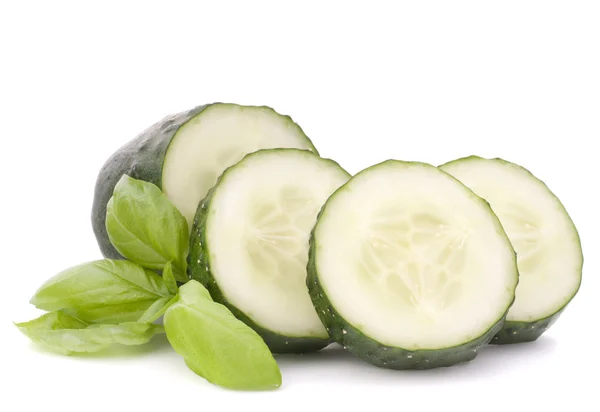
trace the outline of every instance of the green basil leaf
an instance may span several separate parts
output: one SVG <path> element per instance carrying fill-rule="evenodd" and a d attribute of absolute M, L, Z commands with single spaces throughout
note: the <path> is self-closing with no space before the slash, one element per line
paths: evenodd
<path fill-rule="evenodd" d="M 59 311 L 55 311 L 46 314 L 34 320 L 16 324 L 20 331 L 35 342 L 54 352 L 66 355 L 81 353 L 98 352 L 114 344 L 133 345 L 139 345 L 147 343 L 155 334 L 163 331 L 162 326 L 132 322 L 123 323 L 116 325 L 88 325 L 84 322 Z"/>
<path fill-rule="evenodd" d="M 167 310 L 164 317 L 164 324 L 168 339 L 176 352 L 183 356 L 186 364 L 192 371 L 217 385 L 227 388 L 245 390 L 258 390 L 273 389 L 281 386 L 281 374 L 276 362 L 263 340 L 256 332 L 240 321 L 224 306 L 212 301 L 207 291 L 197 282 L 193 280 L 180 287 L 180 299 Z"/>
<path fill-rule="evenodd" d="M 158 300 L 146 310 L 138 320 L 138 322 L 143 323 L 151 323 L 163 316 L 167 309 L 179 299 L 179 296 L 175 296 L 171 298 L 162 298 Z"/>
<path fill-rule="evenodd" d="M 111 260 L 107 259 L 87 263 L 67 269 L 50 279 L 42 285 L 31 299 L 31 303 L 40 309 L 48 311 L 61 310 L 82 320 L 89 323 L 117 323 L 135 321 L 158 299 L 172 296 L 159 275 L 135 263 L 123 260 Z"/>
<path fill-rule="evenodd" d="M 187 221 L 156 185 L 129 177 L 125 174 L 116 185 L 112 196 L 107 205 L 106 227 L 110 241 L 118 252 L 128 259 L 138 263 L 147 268 L 154 269 L 163 269 L 168 261 L 172 261 L 176 268 L 175 273 L 181 283 L 188 280 L 184 277 L 187 266 L 186 261 L 189 237 Z"/>
<path fill-rule="evenodd" d="M 212 297 L 206 288 L 202 284 L 197 281 L 191 281 L 179 288 L 179 299 L 187 305 L 193 305 L 198 302 L 207 301 L 213 301 Z"/>
<path fill-rule="evenodd" d="M 174 276 L 173 271 L 172 263 L 170 260 L 165 266 L 163 273 L 163 277 L 164 283 L 169 292 L 174 295 L 178 293 L 178 288 L 176 280 Z"/>

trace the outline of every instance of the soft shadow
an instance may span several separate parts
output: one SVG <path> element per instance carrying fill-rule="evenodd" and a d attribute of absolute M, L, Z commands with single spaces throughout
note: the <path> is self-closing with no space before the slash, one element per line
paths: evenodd
<path fill-rule="evenodd" d="M 351 364 L 355 363 L 359 366 L 366 362 L 361 360 L 346 350 L 345 350 L 339 345 L 334 343 L 319 351 L 315 352 L 295 354 L 276 354 L 274 355 L 279 365 L 284 367 L 286 366 L 309 365 L 322 365 L 338 363 Z"/>
<path fill-rule="evenodd" d="M 550 337 L 543 336 L 534 342 L 506 345 L 489 345 L 481 349 L 478 355 L 474 360 L 449 367 L 445 367 L 426 370 L 390 370 L 376 367 L 360 359 L 336 344 L 331 345 L 325 349 L 314 353 L 304 354 L 289 354 L 275 355 L 284 375 L 286 370 L 304 371 L 308 373 L 323 373 L 323 366 L 327 370 L 337 370 L 336 379 L 345 379 L 352 381 L 360 378 L 361 374 L 368 373 L 370 378 L 390 380 L 396 381 L 400 380 L 407 383 L 433 382 L 462 381 L 471 381 L 475 378 L 481 378 L 508 373 L 517 366 L 524 363 L 535 363 L 552 354 L 557 346 L 556 340 Z"/>
<path fill-rule="evenodd" d="M 324 371 L 339 371 L 337 373 L 343 374 L 349 371 L 358 373 L 381 370 L 386 372 L 386 370 L 378 368 L 362 360 L 343 348 L 337 344 L 332 344 L 326 348 L 316 352 L 301 354 L 276 354 L 275 358 L 283 374 L 287 376 L 286 371 L 303 372 L 310 374 L 320 374 Z"/>
<path fill-rule="evenodd" d="M 489 368 L 500 370 L 509 369 L 513 367 L 515 363 L 525 362 L 537 362 L 542 358 L 550 356 L 555 351 L 558 346 L 557 340 L 549 336 L 543 336 L 532 342 L 503 345 L 488 345 L 481 349 L 479 355 L 475 360 Z"/>
<path fill-rule="evenodd" d="M 155 335 L 147 344 L 130 346 L 124 345 L 113 345 L 106 349 L 98 352 L 88 353 L 80 353 L 68 355 L 71 359 L 76 359 L 95 360 L 100 359 L 104 360 L 114 358 L 121 360 L 129 358 L 135 358 L 171 351 L 171 347 L 165 334 Z M 36 352 L 51 355 L 64 356 L 43 348 L 45 347 L 31 342 L 31 348 Z"/>
<path fill-rule="evenodd" d="M 526 363 L 535 363 L 551 354 L 557 346 L 557 342 L 552 337 L 541 337 L 536 341 L 527 343 L 523 343 L 508 345 L 488 345 L 480 349 L 477 357 L 471 361 L 463 363 L 450 367 L 439 368 L 419 371 L 402 371 L 402 374 L 408 376 L 412 379 L 437 379 L 445 381 L 449 379 L 470 381 L 474 378 L 483 378 L 500 375 L 509 372 L 519 365 Z"/>

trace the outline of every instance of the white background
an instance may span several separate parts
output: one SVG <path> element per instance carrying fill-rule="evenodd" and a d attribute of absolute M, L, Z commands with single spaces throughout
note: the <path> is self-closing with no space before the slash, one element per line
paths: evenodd
<path fill-rule="evenodd" d="M 342 2 L 170 1 L 157 5 L 147 2 L 68 2 L 56 1 L 2 1 L 0 8 L 0 131 L 2 292 L 0 318 L 0 411 L 42 410 L 107 410 L 307 410 L 384 408 L 394 410 L 541 410 L 554 407 L 580 411 L 598 411 L 598 332 L 600 262 L 597 145 L 600 134 L 600 2 L 547 1 Z M 96 175 L 104 160 L 116 149 L 162 116 L 212 101 L 265 104 L 292 116 L 313 140 L 323 156 L 334 158 L 352 173 L 389 157 L 437 164 L 470 154 L 505 158 L 528 167 L 560 197 L 580 231 L 585 259 L 582 290 L 556 325 L 536 343 L 486 348 L 471 364 L 423 372 L 397 372 L 377 369 L 336 348 L 312 355 L 279 357 L 284 383 L 280 391 L 245 394 L 218 389 L 192 373 L 162 338 L 141 349 L 115 353 L 108 357 L 67 358 L 39 351 L 11 323 L 39 315 L 27 302 L 43 280 L 69 266 L 100 257 L 90 225 L 90 211 Z"/>

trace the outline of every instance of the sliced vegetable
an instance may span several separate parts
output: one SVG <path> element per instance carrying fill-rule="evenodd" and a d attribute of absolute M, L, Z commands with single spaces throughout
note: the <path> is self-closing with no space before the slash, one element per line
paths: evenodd
<path fill-rule="evenodd" d="M 517 275 L 515 254 L 498 220 L 486 203 L 458 181 L 433 166 L 421 163 L 387 161 L 360 172 L 333 194 L 324 205 L 311 237 L 307 284 L 317 312 L 333 339 L 358 356 L 380 367 L 399 369 L 424 369 L 455 364 L 473 359 L 479 347 L 487 343 L 500 329 L 514 297 Z"/>
<path fill-rule="evenodd" d="M 65 355 L 80 353 L 98 352 L 114 344 L 131 345 L 141 345 L 147 343 L 155 334 L 163 331 L 162 326 L 132 322 L 128 322 L 115 325 L 106 324 L 100 325 L 89 325 L 82 321 L 59 311 L 55 311 L 46 314 L 34 320 L 16 324 L 23 334 L 47 349 Z"/>
<path fill-rule="evenodd" d="M 563 205 L 544 183 L 522 167 L 500 159 L 488 159 L 472 156 L 447 163 L 439 167 L 456 177 L 480 196 L 487 200 L 499 218 L 516 252 L 520 277 L 516 293 L 516 299 L 508 314 L 507 322 L 491 343 L 513 343 L 533 341 L 543 334 L 556 320 L 579 289 L 582 276 L 583 255 L 577 230 Z"/>
<path fill-rule="evenodd" d="M 268 348 L 259 335 L 239 320 L 224 306 L 212 301 L 209 294 L 201 284 L 193 280 L 180 287 L 180 299 L 165 312 L 164 322 L 168 340 L 176 351 L 182 356 L 190 369 L 210 382 L 227 388 L 245 390 L 258 390 L 273 389 L 281 386 L 281 375 L 278 367 Z"/>
<path fill-rule="evenodd" d="M 189 240 L 189 233 L 186 220 L 161 191 L 158 187 L 152 184 L 123 175 L 115 187 L 114 192 L 107 205 L 106 222 L 106 227 L 109 239 L 118 252 L 126 258 L 150 269 L 163 269 L 170 260 L 175 266 L 179 281 L 186 281 L 186 259 Z"/>
<path fill-rule="evenodd" d="M 62 310 L 88 323 L 119 323 L 137 320 L 155 301 L 164 298 L 172 298 L 161 277 L 133 262 L 121 260 L 107 260 L 86 263 L 70 268 L 51 278 L 42 285 L 31 299 L 31 303 L 40 309 L 48 311 Z"/>
<path fill-rule="evenodd" d="M 227 170 L 198 208 L 190 241 L 189 275 L 206 286 L 215 300 L 226 305 L 235 315 L 256 330 L 274 352 L 303 352 L 321 349 L 329 343 L 328 334 L 316 314 L 306 288 L 306 265 L 308 258 L 308 238 L 321 206 L 332 192 L 349 179 L 349 175 L 338 164 L 307 151 L 292 149 L 271 149 L 249 154 L 241 161 Z"/>
<path fill-rule="evenodd" d="M 203 198 L 225 168 L 234 164 L 246 154 L 260 149 L 286 147 L 317 151 L 299 126 L 289 116 L 283 116 L 268 107 L 242 106 L 233 104 L 215 103 L 198 107 L 163 119 L 146 130 L 111 156 L 100 171 L 96 184 L 92 215 L 93 228 L 101 250 L 106 258 L 122 258 L 110 242 L 106 229 L 105 220 L 108 202 L 112 195 L 114 187 L 124 174 L 154 184 L 163 190 L 169 199 L 181 212 L 186 219 L 190 228 L 199 201 Z"/>

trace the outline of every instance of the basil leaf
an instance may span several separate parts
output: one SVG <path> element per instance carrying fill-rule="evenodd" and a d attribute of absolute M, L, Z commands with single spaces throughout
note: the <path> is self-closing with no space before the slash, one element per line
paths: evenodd
<path fill-rule="evenodd" d="M 135 263 L 123 260 L 111 260 L 107 259 L 87 263 L 73 267 L 62 272 L 45 282 L 38 290 L 32 298 L 30 302 L 40 309 L 48 311 L 61 310 L 82 320 L 89 323 L 117 323 L 135 321 L 158 299 L 171 296 L 161 277 Z"/>
<path fill-rule="evenodd" d="M 34 320 L 16 324 L 20 331 L 35 342 L 54 352 L 66 355 L 77 353 L 97 352 L 106 348 L 113 344 L 134 345 L 146 344 L 156 333 L 160 333 L 164 329 L 159 325 L 155 325 L 132 322 L 123 323 L 116 325 L 88 325 L 84 322 L 59 311 L 55 311 L 46 314 Z"/>
<path fill-rule="evenodd" d="M 263 340 L 256 332 L 234 317 L 226 307 L 212 301 L 205 288 L 196 281 L 192 280 L 180 288 L 180 299 L 167 310 L 164 317 L 164 324 L 168 340 L 176 351 L 183 356 L 186 364 L 192 371 L 213 383 L 227 388 L 245 390 L 258 390 L 273 389 L 281 386 L 281 374 L 276 362 Z"/>
<path fill-rule="evenodd" d="M 138 320 L 138 322 L 143 323 L 151 323 L 163 316 L 167 309 L 178 300 L 179 296 L 175 296 L 171 298 L 162 298 L 154 302 Z"/>
<path fill-rule="evenodd" d="M 197 281 L 191 281 L 186 284 L 179 289 L 179 298 L 184 304 L 193 306 L 195 303 L 205 301 L 213 301 L 213 300 L 209 292 L 202 284 Z"/>
<path fill-rule="evenodd" d="M 188 279 L 184 277 L 187 267 L 186 259 L 188 248 L 189 235 L 187 221 L 175 207 L 170 202 L 164 193 L 156 185 L 123 175 L 115 187 L 113 194 L 107 205 L 106 227 L 110 241 L 118 252 L 126 258 L 151 269 L 163 269 L 168 261 L 172 260 L 176 270 L 177 280 L 184 282 Z"/>
<path fill-rule="evenodd" d="M 163 277 L 164 283 L 167 289 L 170 293 L 174 295 L 177 294 L 178 288 L 173 272 L 172 263 L 170 260 L 165 266 L 164 270 L 163 271 Z"/>

